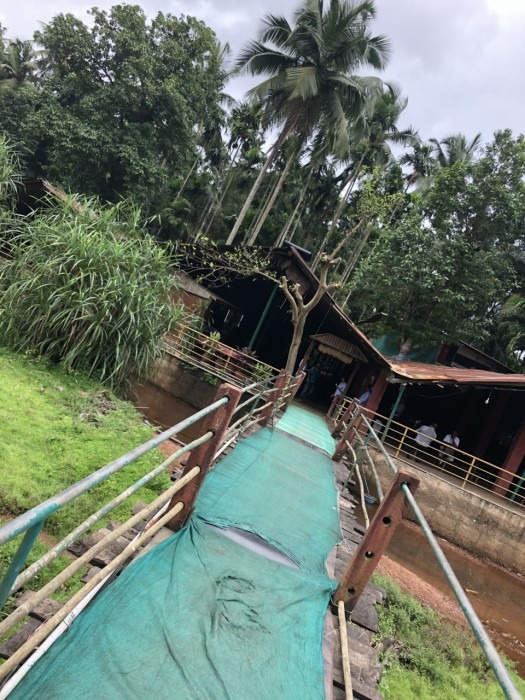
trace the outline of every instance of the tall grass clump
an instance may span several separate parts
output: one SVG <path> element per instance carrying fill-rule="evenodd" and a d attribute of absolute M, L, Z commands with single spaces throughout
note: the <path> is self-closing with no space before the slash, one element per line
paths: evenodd
<path fill-rule="evenodd" d="M 30 351 L 62 363 L 66 369 L 83 369 L 115 388 L 121 387 L 131 380 L 140 380 L 147 377 L 160 350 L 161 337 L 183 316 L 182 307 L 172 304 L 173 279 L 168 252 L 152 239 L 140 225 L 140 212 L 127 203 L 103 206 L 93 201 L 77 201 L 62 202 L 53 208 L 17 222 L 17 229 L 10 245 L 11 259 L 0 261 L 0 334 L 5 344 L 17 352 Z"/>
<path fill-rule="evenodd" d="M 17 155 L 11 146 L 8 137 L 4 134 L 0 133 L 0 208 L 8 206 L 16 194 L 16 190 L 17 184 L 20 178 L 20 167 Z"/>

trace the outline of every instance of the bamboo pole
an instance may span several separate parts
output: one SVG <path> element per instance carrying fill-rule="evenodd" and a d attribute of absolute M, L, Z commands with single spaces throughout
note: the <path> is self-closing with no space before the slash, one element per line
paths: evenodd
<path fill-rule="evenodd" d="M 42 625 L 0 668 L 0 680 L 2 680 L 18 666 L 32 650 L 36 648 L 69 614 L 83 598 L 105 578 L 108 574 L 116 569 L 135 553 L 142 546 L 144 542 L 149 540 L 176 515 L 184 509 L 184 504 L 180 502 L 173 507 L 149 529 L 144 532 L 143 536 L 136 541 L 129 544 L 123 552 L 98 573 L 53 616 Z M 200 469 L 196 468 L 192 478 L 199 473 Z"/>
<path fill-rule="evenodd" d="M 26 569 L 17 577 L 10 591 L 10 596 L 23 586 L 64 551 L 82 535 L 90 529 L 103 517 L 108 514 L 132 495 L 139 489 L 165 471 L 175 460 L 212 437 L 212 433 L 208 432 L 201 437 L 183 446 L 165 460 L 161 464 L 100 509 L 88 518 L 54 547 Z"/>
<path fill-rule="evenodd" d="M 180 479 L 144 509 L 114 530 L 92 547 L 83 555 L 74 561 L 58 575 L 47 584 L 36 592 L 23 604 L 0 623 L 0 637 L 32 611 L 38 604 L 61 586 L 75 573 L 84 566 L 99 552 L 145 518 L 149 517 L 153 513 L 200 473 L 200 467 L 196 467 Z M 4 669 L 5 664 L 0 668 Z"/>
<path fill-rule="evenodd" d="M 352 700 L 353 696 L 353 692 L 351 676 L 349 653 L 345 611 L 345 604 L 342 600 L 338 602 L 338 614 L 342 661 L 343 673 L 345 689 L 345 694 L 346 700 Z"/>

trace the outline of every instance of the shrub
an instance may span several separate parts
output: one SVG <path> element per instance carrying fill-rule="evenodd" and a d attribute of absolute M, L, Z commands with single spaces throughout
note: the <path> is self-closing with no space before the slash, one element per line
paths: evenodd
<path fill-rule="evenodd" d="M 133 379 L 138 381 L 147 377 L 161 349 L 160 339 L 183 315 L 182 307 L 173 305 L 171 298 L 173 284 L 169 253 L 139 227 L 139 212 L 126 203 L 103 207 L 92 201 L 74 202 L 66 201 L 53 209 L 19 221 L 11 250 L 12 258 L 0 263 L 0 333 L 5 344 L 17 351 L 31 351 L 63 363 L 65 368 L 84 369 L 116 388 Z"/>

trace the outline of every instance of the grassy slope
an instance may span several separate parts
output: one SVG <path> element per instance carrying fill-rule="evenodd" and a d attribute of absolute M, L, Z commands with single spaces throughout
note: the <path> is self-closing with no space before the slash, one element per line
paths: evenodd
<path fill-rule="evenodd" d="M 398 586 L 384 577 L 377 576 L 375 581 L 387 589 L 387 599 L 382 606 L 378 606 L 379 624 L 378 642 L 384 650 L 383 655 L 384 671 L 380 687 L 385 700 L 479 700 L 498 700 L 504 697 L 500 687 L 485 661 L 482 651 L 470 631 L 444 620 L 436 613 L 413 598 L 401 592 Z M 525 682 L 512 672 L 513 678 L 520 692 L 525 698 Z"/>
<path fill-rule="evenodd" d="M 152 434 L 131 405 L 109 394 L 98 384 L 80 374 L 66 374 L 58 367 L 21 357 L 0 349 L 0 515 L 6 520 L 24 511 L 65 488 L 150 438 Z M 153 451 L 54 515 L 46 522 L 45 531 L 54 537 L 62 537 L 95 510 L 163 460 L 159 452 Z M 169 484 L 168 476 L 162 476 L 150 484 L 111 515 L 110 519 L 123 520 L 129 517 L 131 504 L 138 499 L 150 501 Z M 0 572 L 5 566 L 6 554 L 4 546 L 0 551 Z M 42 553 L 46 545 L 40 544 L 38 548 Z M 13 543 L 6 548 L 13 550 Z M 62 569 L 63 562 L 56 565 Z"/>

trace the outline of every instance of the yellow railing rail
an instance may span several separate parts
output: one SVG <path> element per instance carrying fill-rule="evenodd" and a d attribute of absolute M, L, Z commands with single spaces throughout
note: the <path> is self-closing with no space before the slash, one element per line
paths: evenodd
<path fill-rule="evenodd" d="M 174 355 L 183 361 L 219 378 L 239 386 L 269 378 L 275 377 L 279 374 L 279 370 L 244 352 L 226 345 L 213 335 L 209 336 L 190 327 L 182 325 L 173 332 L 164 337 L 164 347 L 167 352 Z"/>
<path fill-rule="evenodd" d="M 471 490 L 472 486 L 484 492 L 483 497 L 488 498 L 489 492 L 525 510 L 525 485 L 515 473 L 438 439 L 433 439 L 428 446 L 422 445 L 417 441 L 418 430 L 370 409 L 361 408 L 365 415 L 386 448 L 393 457 L 402 462 L 420 464 L 448 475 L 457 479 L 460 488 Z M 340 423 L 348 410 L 355 402 L 353 399 L 345 399 L 338 407 L 334 420 L 336 424 Z M 366 435 L 367 429 L 365 425 L 356 421 L 361 438 Z"/>

